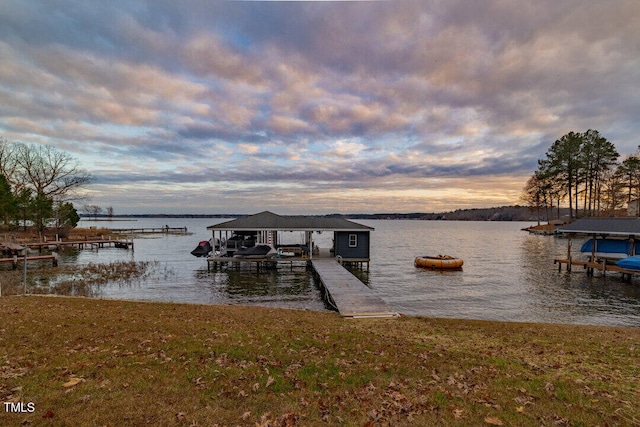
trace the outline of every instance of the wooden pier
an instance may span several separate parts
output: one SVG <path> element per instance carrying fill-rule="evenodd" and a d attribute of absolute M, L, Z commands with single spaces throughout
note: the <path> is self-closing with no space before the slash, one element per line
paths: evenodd
<path fill-rule="evenodd" d="M 640 270 L 630 270 L 619 267 L 614 264 L 607 263 L 605 259 L 599 262 L 568 259 L 555 259 L 553 263 L 559 265 L 558 269 L 560 272 L 564 263 L 566 266 L 566 270 L 570 272 L 572 271 L 572 266 L 576 266 L 581 267 L 586 270 L 588 275 L 593 275 L 595 270 L 599 270 L 604 276 L 608 272 L 614 272 L 622 274 L 623 277 L 627 276 L 630 280 L 633 275 L 640 274 Z"/>
<path fill-rule="evenodd" d="M 22 252 L 25 248 L 37 249 L 41 252 L 45 249 L 54 251 L 58 251 L 65 247 L 75 247 L 79 249 L 83 249 L 87 248 L 92 249 L 96 249 L 111 247 L 126 249 L 133 249 L 134 245 L 133 241 L 125 240 L 114 240 L 101 238 L 99 239 L 92 239 L 73 241 L 66 241 L 56 240 L 45 242 L 36 242 L 16 244 L 14 243 L 4 243 L 0 242 L 0 252 L 10 255 L 17 255 Z"/>
<path fill-rule="evenodd" d="M 322 258 L 310 260 L 312 265 L 318 278 L 326 290 L 330 299 L 343 317 L 355 318 L 376 317 L 397 317 L 398 313 L 391 311 L 385 302 L 380 298 L 368 287 L 335 260 Z"/>
<path fill-rule="evenodd" d="M 133 241 L 123 240 L 97 239 L 86 239 L 88 240 L 68 241 L 55 241 L 31 243 L 24 243 L 21 245 L 30 248 L 36 248 L 40 250 L 45 249 L 49 249 L 58 250 L 64 247 L 76 247 L 79 249 L 84 249 L 86 248 L 95 249 L 111 247 L 126 249 L 133 248 Z"/>
<path fill-rule="evenodd" d="M 110 231 L 118 233 L 131 234 L 187 234 L 187 227 L 172 227 L 164 226 L 166 227 L 144 228 L 138 228 L 116 229 L 107 229 Z"/>

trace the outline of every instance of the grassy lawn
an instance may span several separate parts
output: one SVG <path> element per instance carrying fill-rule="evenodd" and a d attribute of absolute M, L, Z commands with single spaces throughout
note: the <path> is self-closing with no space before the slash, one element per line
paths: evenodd
<path fill-rule="evenodd" d="M 335 313 L 249 307 L 148 303 L 37 296 L 7 296 L 0 298 L 0 374 L 0 425 L 107 426 L 388 426 L 489 425 L 522 426 L 640 426 L 640 329 L 530 324 L 423 318 L 345 320 Z M 23 412 L 7 412 L 7 408 L 23 408 Z"/>

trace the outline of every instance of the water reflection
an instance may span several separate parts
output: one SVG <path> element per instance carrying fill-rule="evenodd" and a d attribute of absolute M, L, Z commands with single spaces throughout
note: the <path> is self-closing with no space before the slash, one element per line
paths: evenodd
<path fill-rule="evenodd" d="M 217 300 L 223 300 L 230 303 L 266 305 L 275 305 L 288 308 L 299 308 L 317 310 L 321 310 L 325 308 L 321 298 L 320 291 L 314 282 L 312 277 L 304 267 L 292 268 L 284 265 L 273 269 L 263 270 L 259 273 L 254 269 L 237 269 L 230 268 L 219 271 L 212 271 L 200 270 L 195 273 L 196 282 L 207 287 L 210 293 L 215 294 Z"/>

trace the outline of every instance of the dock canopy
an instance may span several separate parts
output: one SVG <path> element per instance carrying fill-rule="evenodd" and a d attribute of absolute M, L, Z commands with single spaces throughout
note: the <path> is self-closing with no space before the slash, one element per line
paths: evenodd
<path fill-rule="evenodd" d="M 564 226 L 558 227 L 558 232 L 569 234 L 601 235 L 626 237 L 635 236 L 640 236 L 640 218 L 582 218 Z"/>
<path fill-rule="evenodd" d="M 369 262 L 370 256 L 370 233 L 374 228 L 339 217 L 303 216 L 282 216 L 266 211 L 242 217 L 207 227 L 213 234 L 214 240 L 218 239 L 223 243 L 221 253 L 228 257 L 241 246 L 249 247 L 261 243 L 280 248 L 278 240 L 278 232 L 304 232 L 304 247 L 295 249 L 302 251 L 305 256 L 313 256 L 315 252 L 319 253 L 320 249 L 315 247 L 312 238 L 314 232 L 333 232 L 333 242 L 329 252 L 347 262 Z M 286 251 L 293 248 L 283 245 Z"/>
<path fill-rule="evenodd" d="M 207 227 L 208 230 L 258 231 L 368 231 L 373 231 L 374 228 L 353 222 L 343 218 L 335 217 L 290 216 L 283 216 L 267 211 L 250 215 Z"/>

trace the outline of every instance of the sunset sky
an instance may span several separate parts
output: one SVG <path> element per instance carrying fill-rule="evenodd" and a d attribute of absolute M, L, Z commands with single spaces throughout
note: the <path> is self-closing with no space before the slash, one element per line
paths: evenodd
<path fill-rule="evenodd" d="M 640 142 L 640 1 L 625 1 L 467 1 L 260 2 L 256 1 L 172 1 L 4 0 L 0 2 L 0 137 L 13 142 L 48 144 L 72 154 L 95 178 L 88 190 L 91 204 L 114 208 L 115 213 L 252 213 L 267 210 L 282 214 L 408 212 L 438 212 L 462 208 L 499 206 L 519 203 L 520 191 L 551 144 L 567 132 L 596 129 L 624 155 L 635 153 Z"/>

